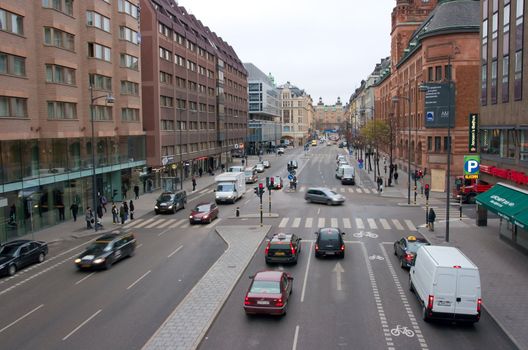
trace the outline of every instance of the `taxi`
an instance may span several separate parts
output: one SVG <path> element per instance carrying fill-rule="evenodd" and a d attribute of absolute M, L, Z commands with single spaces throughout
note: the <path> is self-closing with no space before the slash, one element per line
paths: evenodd
<path fill-rule="evenodd" d="M 412 265 L 413 267 L 416 257 L 416 253 L 419 247 L 423 245 L 431 245 L 423 238 L 419 238 L 413 235 L 406 236 L 408 237 L 403 237 L 399 240 L 394 243 L 394 254 L 399 260 L 401 268 L 405 268 L 409 269 Z"/>
<path fill-rule="evenodd" d="M 301 250 L 301 238 L 295 234 L 287 233 L 277 233 L 272 236 L 267 245 L 265 249 L 265 260 L 266 264 L 277 263 L 290 263 L 295 264 L 297 263 L 299 254 Z"/>

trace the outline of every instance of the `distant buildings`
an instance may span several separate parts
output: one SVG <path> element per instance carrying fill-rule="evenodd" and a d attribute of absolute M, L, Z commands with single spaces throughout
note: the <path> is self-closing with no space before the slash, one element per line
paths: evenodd
<path fill-rule="evenodd" d="M 320 130 L 345 128 L 345 124 L 346 122 L 344 118 L 345 109 L 341 101 L 339 96 L 337 102 L 333 105 L 325 105 L 322 100 L 322 98 L 319 98 L 319 101 L 315 107 L 315 129 Z"/>
<path fill-rule="evenodd" d="M 305 144 L 310 138 L 311 134 L 314 130 L 314 115 L 313 102 L 311 96 L 304 91 L 293 85 L 289 82 L 278 87 L 280 101 L 282 132 L 282 138 L 287 140 L 295 146 L 300 146 Z"/>

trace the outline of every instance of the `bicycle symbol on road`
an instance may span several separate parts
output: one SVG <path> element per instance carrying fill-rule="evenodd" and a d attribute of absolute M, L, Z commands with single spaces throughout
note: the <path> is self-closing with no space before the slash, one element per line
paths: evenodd
<path fill-rule="evenodd" d="M 394 336 L 398 336 L 402 334 L 407 336 L 408 337 L 414 337 L 415 334 L 414 331 L 413 331 L 407 327 L 401 326 L 402 325 L 397 325 L 396 328 L 391 329 L 391 334 Z"/>
<path fill-rule="evenodd" d="M 373 233 L 371 232 L 367 232 L 362 231 L 355 233 L 352 235 L 356 238 L 361 238 L 365 237 L 372 238 L 378 238 L 378 234 Z"/>
<path fill-rule="evenodd" d="M 380 260 L 380 261 L 384 260 L 384 257 L 377 255 L 372 255 L 368 257 L 370 261 L 371 260 Z"/>

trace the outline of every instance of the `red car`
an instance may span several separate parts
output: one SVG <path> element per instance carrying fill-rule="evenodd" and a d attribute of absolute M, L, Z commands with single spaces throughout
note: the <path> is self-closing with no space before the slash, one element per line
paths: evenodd
<path fill-rule="evenodd" d="M 293 278 L 290 274 L 282 271 L 262 271 L 250 277 L 252 281 L 246 294 L 244 302 L 244 310 L 246 314 L 261 314 L 282 315 L 286 314 L 289 298 L 292 292 Z"/>
<path fill-rule="evenodd" d="M 201 223 L 210 223 L 218 217 L 219 209 L 215 203 L 201 203 L 196 206 L 191 212 L 189 219 L 190 219 L 190 224 Z"/>

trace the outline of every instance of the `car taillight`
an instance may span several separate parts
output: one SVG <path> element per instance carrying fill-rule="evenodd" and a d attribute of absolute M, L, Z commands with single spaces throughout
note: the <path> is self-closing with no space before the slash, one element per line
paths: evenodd
<path fill-rule="evenodd" d="M 282 298 L 278 298 L 280 299 L 275 300 L 275 305 L 280 307 L 284 305 L 283 304 Z"/>
<path fill-rule="evenodd" d="M 246 295 L 244 303 L 246 305 L 250 305 L 250 302 L 248 297 Z"/>
<path fill-rule="evenodd" d="M 270 246 L 270 244 L 269 242 L 265 249 L 265 255 L 268 255 L 269 250 Z"/>
<path fill-rule="evenodd" d="M 412 261 L 413 257 L 413 255 L 411 254 L 407 254 L 409 253 L 405 254 L 404 259 L 408 261 Z"/>
<path fill-rule="evenodd" d="M 345 250 L 345 246 L 343 243 L 341 246 L 341 251 L 344 251 Z"/>
<path fill-rule="evenodd" d="M 481 313 L 482 299 L 480 298 L 478 298 L 477 303 L 477 312 L 480 314 Z"/>
<path fill-rule="evenodd" d="M 292 244 L 293 243 L 290 243 L 291 253 L 293 255 L 295 255 L 296 250 L 295 249 Z"/>
<path fill-rule="evenodd" d="M 315 244 L 315 250 L 318 251 L 319 249 L 319 248 L 318 244 Z"/>
<path fill-rule="evenodd" d="M 433 295 L 429 295 L 428 300 L 428 302 L 427 309 L 431 310 L 433 309 L 434 297 Z"/>

